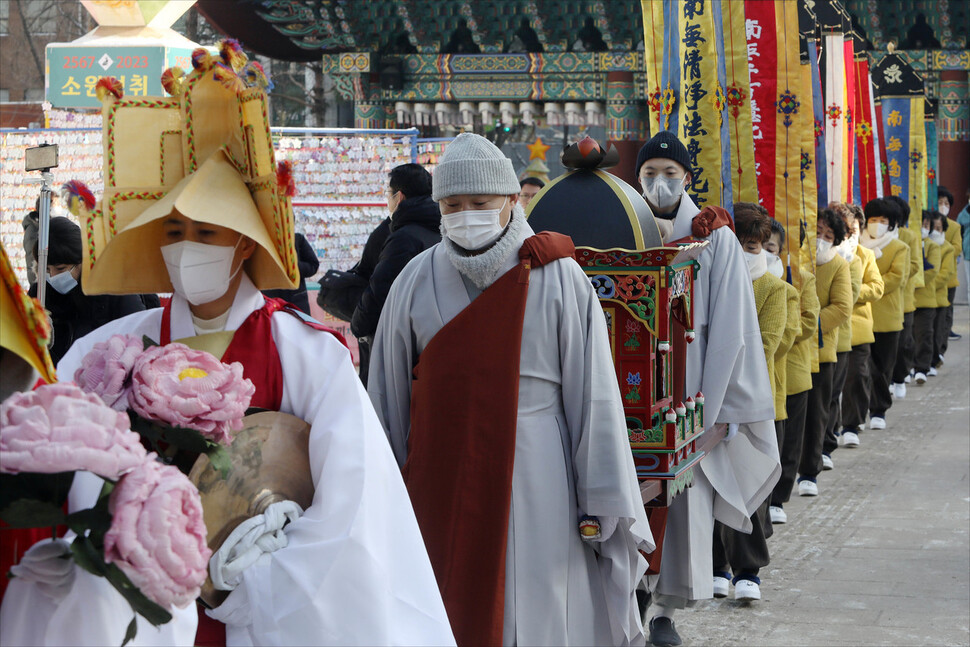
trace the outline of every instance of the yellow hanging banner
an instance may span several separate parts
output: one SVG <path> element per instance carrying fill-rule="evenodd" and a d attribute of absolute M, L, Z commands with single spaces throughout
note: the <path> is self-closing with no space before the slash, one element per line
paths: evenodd
<path fill-rule="evenodd" d="M 910 99 L 911 106 L 910 115 L 910 125 L 909 184 L 908 202 L 911 208 L 909 226 L 915 231 L 921 227 L 922 212 L 927 202 L 927 148 L 924 110 L 925 106 L 924 97 L 918 96 Z"/>
<path fill-rule="evenodd" d="M 725 97 L 728 109 L 731 175 L 734 202 L 758 203 L 751 107 L 750 102 L 751 92 L 748 69 L 748 50 L 745 35 L 745 21 L 744 0 L 722 0 L 721 4 L 726 78 Z"/>
<path fill-rule="evenodd" d="M 724 92 L 718 78 L 717 36 L 714 23 L 714 12 L 711 0 L 681 0 L 677 2 L 680 40 L 678 45 L 681 76 L 681 97 L 677 103 L 678 123 L 678 136 L 687 148 L 693 171 L 690 185 L 687 189 L 699 206 L 721 205 L 723 192 L 721 169 L 722 152 L 721 145 L 721 126 Z"/>

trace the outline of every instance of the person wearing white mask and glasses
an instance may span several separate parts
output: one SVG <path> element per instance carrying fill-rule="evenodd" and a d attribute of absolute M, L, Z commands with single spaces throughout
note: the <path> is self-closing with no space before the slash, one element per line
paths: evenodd
<path fill-rule="evenodd" d="M 53 330 L 53 338 L 50 348 L 51 357 L 55 363 L 61 359 L 76 340 L 105 324 L 125 316 L 146 309 L 138 295 L 86 295 L 83 289 L 81 273 L 82 245 L 80 228 L 67 217 L 55 217 L 50 220 L 47 272 L 47 288 L 45 294 L 45 308 L 49 313 Z M 35 283 L 29 287 L 29 296 L 37 297 L 37 287 Z"/>
<path fill-rule="evenodd" d="M 269 514 L 252 517 L 266 528 L 247 554 L 248 566 L 221 560 L 215 545 L 208 571 L 228 597 L 213 609 L 178 609 L 174 621 L 157 629 L 139 623 L 137 644 L 243 645 L 330 644 L 361 645 L 389 644 L 454 645 L 454 638 L 400 472 L 342 338 L 283 301 L 265 297 L 260 290 L 294 288 L 299 278 L 293 231 L 292 172 L 285 163 L 277 166 L 265 110 L 266 98 L 259 85 L 225 84 L 214 78 L 211 59 L 201 58 L 171 100 L 151 99 L 152 110 L 135 101 L 105 95 L 106 187 L 101 209 L 85 215 L 84 286 L 97 293 L 173 292 L 169 305 L 120 319 L 77 341 L 57 367 L 69 380 L 93 346 L 117 334 L 145 336 L 162 345 L 177 341 L 243 366 L 243 374 L 256 388 L 250 406 L 292 415 L 310 424 L 306 459 L 315 493 L 309 506 L 284 526 Z M 130 615 L 120 595 L 101 591 L 96 598 L 118 603 L 99 635 L 84 637 L 93 644 L 120 644 Z M 71 500 L 83 501 L 98 495 L 101 483 L 75 478 Z M 165 182 L 159 176 L 158 163 L 137 164 L 144 157 L 158 160 L 159 148 L 178 144 L 165 155 Z M 228 42 L 221 48 L 223 73 L 236 74 L 239 54 L 227 58 Z M 150 197 L 126 201 L 115 196 L 132 194 L 132 186 Z M 264 541 L 269 533 L 285 541 Z M 60 644 L 72 642 L 72 636 L 60 636 Z"/>
<path fill-rule="evenodd" d="M 886 413 L 893 404 L 891 389 L 892 376 L 895 366 L 900 334 L 904 327 L 905 289 L 910 270 L 910 247 L 898 238 L 896 215 L 898 211 L 894 204 L 885 198 L 876 198 L 865 205 L 866 228 L 860 240 L 861 244 L 872 251 L 884 283 L 883 296 L 872 302 L 873 330 L 874 341 L 871 346 L 870 361 L 871 385 L 869 403 L 869 429 L 880 430 L 887 428 Z"/>
<path fill-rule="evenodd" d="M 647 566 L 640 553 L 654 548 L 637 484 L 603 312 L 590 282 L 574 259 L 572 240 L 559 233 L 534 234 L 517 199 L 520 187 L 511 161 L 485 137 L 463 132 L 447 146 L 434 172 L 432 197 L 440 206 L 442 242 L 413 259 L 393 284 L 380 319 L 372 352 L 368 390 L 403 472 L 458 644 L 628 645 L 644 643 L 635 590 Z M 581 534 L 581 517 L 591 532 Z"/>
<path fill-rule="evenodd" d="M 939 186 L 938 191 L 938 210 L 944 217 L 944 235 L 946 240 L 954 249 L 953 269 L 947 284 L 947 300 L 949 304 L 945 315 L 946 319 L 945 325 L 947 333 L 941 344 L 941 354 L 945 354 L 950 339 L 961 339 L 960 335 L 952 331 L 953 315 L 953 306 L 956 290 L 960 283 L 960 275 L 963 271 L 960 266 L 963 262 L 963 235 L 961 227 L 955 218 L 948 216 L 954 203 L 954 198 L 951 192 L 945 187 Z"/>
<path fill-rule="evenodd" d="M 717 443 L 695 470 L 692 487 L 676 497 L 669 508 L 659 575 L 648 578 L 656 609 L 650 612 L 650 640 L 655 644 L 682 644 L 673 619 L 675 611 L 683 608 L 692 600 L 713 598 L 712 538 L 715 520 L 742 533 L 751 531 L 751 516 L 771 492 L 781 473 L 774 422 L 775 409 L 750 274 L 741 246 L 732 231 L 730 215 L 717 205 L 700 210 L 687 192 L 692 182 L 692 162 L 686 147 L 673 132 L 662 131 L 653 136 L 638 152 L 635 170 L 646 199 L 658 221 L 670 221 L 669 242 L 690 236 L 709 242 L 697 259 L 700 266 L 695 282 L 694 307 L 695 340 L 687 347 L 686 392 L 705 395 L 705 421 L 710 432 L 724 433 L 724 441 Z"/>

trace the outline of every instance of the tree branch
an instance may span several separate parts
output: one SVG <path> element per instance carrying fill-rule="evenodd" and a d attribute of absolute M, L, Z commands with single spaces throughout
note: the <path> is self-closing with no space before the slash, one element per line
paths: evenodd
<path fill-rule="evenodd" d="M 34 46 L 35 39 L 33 34 L 28 26 L 27 20 L 24 11 L 24 0 L 20 2 L 16 3 L 18 13 L 24 33 L 25 39 L 27 41 L 29 50 L 34 61 L 39 75 L 43 79 L 45 74 L 45 70 L 44 66 L 40 60 Z"/>

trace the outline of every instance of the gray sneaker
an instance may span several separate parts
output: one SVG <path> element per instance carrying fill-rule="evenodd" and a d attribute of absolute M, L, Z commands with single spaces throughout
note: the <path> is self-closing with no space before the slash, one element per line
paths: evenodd
<path fill-rule="evenodd" d="M 649 642 L 655 647 L 676 647 L 683 644 L 681 638 L 676 630 L 674 622 L 669 618 L 659 616 L 652 619 L 649 624 Z"/>

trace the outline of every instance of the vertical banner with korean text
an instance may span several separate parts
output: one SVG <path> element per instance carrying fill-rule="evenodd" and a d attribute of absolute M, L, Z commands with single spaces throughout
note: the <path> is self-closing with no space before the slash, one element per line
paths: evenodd
<path fill-rule="evenodd" d="M 680 22 L 679 53 L 682 69 L 682 95 L 678 104 L 679 136 L 687 149 L 693 169 L 692 179 L 687 191 L 699 206 L 723 204 L 721 129 L 723 101 L 723 90 L 718 81 L 718 64 L 712 0 L 678 0 Z"/>
<path fill-rule="evenodd" d="M 936 210 L 938 202 L 938 168 L 939 150 L 936 120 L 936 106 L 928 101 L 924 107 L 924 124 L 926 145 L 927 185 L 926 208 Z"/>
<path fill-rule="evenodd" d="M 889 52 L 872 67 L 871 74 L 880 98 L 877 108 L 883 128 L 884 148 L 886 159 L 886 177 L 889 194 L 901 196 L 910 206 L 910 227 L 916 229 L 920 227 L 921 213 L 927 202 L 927 159 L 924 108 L 926 95 L 923 79 L 913 68 L 906 58 L 893 52 L 891 47 Z"/>

